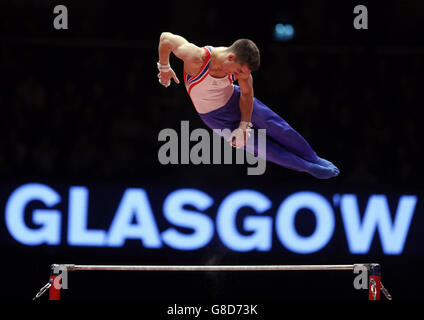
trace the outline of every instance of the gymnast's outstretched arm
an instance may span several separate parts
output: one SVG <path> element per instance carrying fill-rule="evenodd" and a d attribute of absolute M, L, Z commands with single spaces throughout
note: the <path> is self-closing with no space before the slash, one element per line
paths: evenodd
<path fill-rule="evenodd" d="M 253 108 L 253 99 L 254 95 L 253 86 L 253 78 L 250 72 L 246 77 L 238 78 L 238 82 L 240 89 L 240 94 L 239 105 L 241 116 L 241 120 L 238 128 L 232 132 L 231 136 L 226 140 L 231 143 L 233 147 L 241 148 L 246 144 L 248 136 L 252 126 L 251 121 L 252 114 Z"/>
<path fill-rule="evenodd" d="M 181 36 L 173 34 L 169 32 L 163 32 L 160 37 L 158 51 L 159 55 L 158 68 L 160 72 L 158 73 L 159 82 L 167 88 L 170 84 L 172 78 L 178 85 L 179 80 L 170 66 L 169 61 L 171 51 L 175 56 L 184 61 L 184 69 L 190 73 L 195 72 L 201 68 L 204 56 L 204 50 L 191 43 Z"/>

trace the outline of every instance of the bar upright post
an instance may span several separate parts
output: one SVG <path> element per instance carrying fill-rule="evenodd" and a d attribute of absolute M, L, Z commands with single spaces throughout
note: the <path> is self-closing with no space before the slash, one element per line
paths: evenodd
<path fill-rule="evenodd" d="M 369 300 L 380 300 L 381 279 L 381 266 L 378 264 L 370 264 L 368 270 L 369 284 L 368 282 L 369 294 Z"/>

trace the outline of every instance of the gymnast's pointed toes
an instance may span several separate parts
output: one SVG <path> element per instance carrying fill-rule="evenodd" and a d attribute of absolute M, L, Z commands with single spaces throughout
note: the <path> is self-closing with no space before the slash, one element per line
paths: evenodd
<path fill-rule="evenodd" d="M 340 170 L 336 167 L 334 170 L 334 176 L 332 177 L 336 177 L 340 174 Z"/>
<path fill-rule="evenodd" d="M 335 177 L 339 175 L 340 171 L 337 167 L 333 165 L 331 166 L 323 166 L 318 164 L 312 163 L 311 165 L 310 163 L 307 172 L 319 179 L 329 179 Z"/>

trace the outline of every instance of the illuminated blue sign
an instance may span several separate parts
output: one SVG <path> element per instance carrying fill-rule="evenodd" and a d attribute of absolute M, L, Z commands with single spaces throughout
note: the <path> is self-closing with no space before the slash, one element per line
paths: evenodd
<path fill-rule="evenodd" d="M 129 188 L 123 193 L 108 230 L 88 229 L 87 224 L 89 213 L 89 188 L 80 186 L 71 186 L 68 195 L 67 245 L 74 246 L 123 247 L 128 239 L 138 239 L 145 248 L 160 248 L 165 245 L 176 250 L 195 250 L 207 247 L 215 236 L 229 249 L 237 252 L 256 251 L 270 251 L 273 246 L 272 242 L 274 229 L 281 244 L 290 251 L 300 254 L 311 254 L 324 248 L 333 237 L 335 228 L 335 212 L 329 200 L 319 193 L 308 191 L 295 192 L 281 201 L 276 212 L 272 212 L 273 203 L 265 194 L 254 190 L 238 190 L 228 194 L 219 204 L 207 193 L 194 189 L 179 189 L 168 194 L 163 203 L 163 217 L 173 226 L 160 231 L 146 191 L 140 188 Z M 359 208 L 356 194 L 342 194 L 334 197 L 338 203 L 349 249 L 352 254 L 366 254 L 370 249 L 374 235 L 378 232 L 384 254 L 396 255 L 402 253 L 418 198 L 413 195 L 404 195 L 400 197 L 394 214 L 390 213 L 387 197 L 381 194 L 370 195 L 362 215 Z M 45 244 L 50 245 L 61 245 L 62 213 L 54 207 L 61 203 L 62 197 L 52 188 L 43 184 L 30 183 L 20 186 L 10 194 L 5 207 L 5 218 L 7 230 L 14 239 L 23 244 L 33 246 Z M 295 219 L 298 213 L 305 209 L 313 214 L 316 222 L 314 231 L 308 236 L 301 235 L 296 228 Z M 30 212 L 31 222 L 39 227 L 30 227 L 25 220 L 25 213 L 30 203 L 34 204 L 42 202 L 42 208 L 34 209 Z M 217 204 L 215 221 L 204 212 Z M 244 217 L 239 214 L 242 208 L 249 210 L 250 214 Z M 179 231 L 176 227 L 191 229 L 190 233 Z M 243 218 L 241 233 L 236 223 Z"/>
<path fill-rule="evenodd" d="M 276 220 L 276 228 L 277 234 L 282 243 L 289 249 L 294 252 L 306 254 L 318 251 L 327 244 L 334 232 L 334 212 L 328 201 L 322 196 L 313 192 L 298 192 L 288 197 L 281 204 L 278 210 Z M 295 217 L 298 211 L 305 208 L 314 213 L 317 225 L 313 234 L 308 237 L 303 237 L 298 234 L 294 226 Z"/>
<path fill-rule="evenodd" d="M 32 213 L 32 219 L 33 223 L 42 226 L 37 229 L 32 229 L 27 226 L 24 221 L 24 214 L 26 206 L 33 201 L 41 201 L 46 207 L 52 207 L 58 204 L 61 200 L 60 195 L 54 190 L 47 186 L 39 184 L 27 184 L 15 190 L 10 196 L 5 209 L 5 215 L 6 225 L 10 233 L 15 239 L 23 244 L 30 245 L 38 245 L 43 244 L 56 245 L 60 244 L 61 213 L 57 210 L 51 209 L 35 209 Z"/>

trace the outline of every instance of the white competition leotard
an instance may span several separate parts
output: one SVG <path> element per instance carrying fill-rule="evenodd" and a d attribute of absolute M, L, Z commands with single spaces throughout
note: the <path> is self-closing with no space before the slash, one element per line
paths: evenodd
<path fill-rule="evenodd" d="M 233 82 L 235 81 L 234 75 L 228 73 L 228 76 L 221 78 L 214 78 L 209 73 L 209 66 L 211 58 L 212 49 L 209 45 L 202 48 L 206 51 L 206 56 L 201 69 L 196 75 L 192 76 L 188 75 L 184 70 L 184 80 L 187 91 L 198 113 L 203 114 L 218 109 L 226 104 L 232 95 L 234 90 Z"/>

